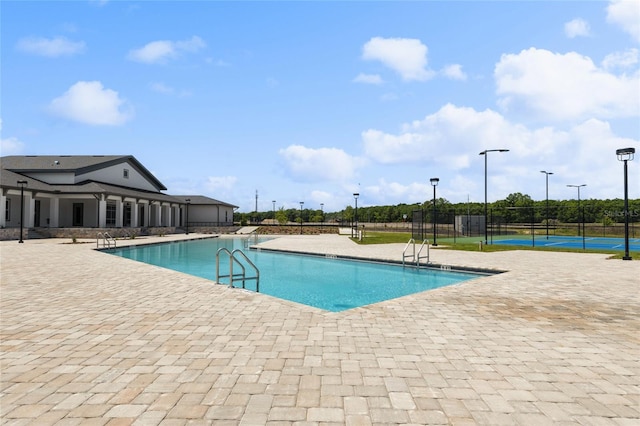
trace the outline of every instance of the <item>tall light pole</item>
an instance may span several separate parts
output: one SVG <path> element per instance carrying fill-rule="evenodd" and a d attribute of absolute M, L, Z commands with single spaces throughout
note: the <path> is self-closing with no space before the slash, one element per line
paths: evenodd
<path fill-rule="evenodd" d="M 188 197 L 186 200 L 185 198 L 186 206 L 186 215 L 185 219 L 186 231 L 186 235 L 190 234 L 189 233 L 189 209 L 190 201 L 191 201 Z"/>
<path fill-rule="evenodd" d="M 358 236 L 358 218 L 357 211 L 358 207 L 357 202 L 359 195 L 359 193 L 355 193 L 353 194 L 355 201 L 355 213 L 354 220 L 355 218 L 355 223 L 356 239 Z"/>
<path fill-rule="evenodd" d="M 29 183 L 25 180 L 20 180 L 16 182 L 21 188 L 21 199 L 20 220 L 20 234 L 19 243 L 24 243 L 23 238 L 23 234 L 24 212 L 24 187 Z"/>
<path fill-rule="evenodd" d="M 432 222 L 433 226 L 433 246 L 437 246 L 436 237 L 437 218 L 436 201 L 436 186 L 438 185 L 439 179 L 439 178 L 435 177 L 437 178 L 432 178 L 431 177 L 430 182 L 433 187 L 433 218 Z"/>
<path fill-rule="evenodd" d="M 543 172 L 546 176 L 546 214 L 545 212 L 546 220 L 546 238 L 548 241 L 549 237 L 549 202 L 548 189 L 549 175 L 553 175 L 553 172 L 541 171 L 542 174 Z"/>
<path fill-rule="evenodd" d="M 487 158 L 489 152 L 508 152 L 508 149 L 493 149 L 489 150 L 485 150 L 479 153 L 479 155 L 484 155 L 485 165 L 485 171 L 484 175 L 485 185 L 485 191 L 484 216 L 485 224 L 484 222 L 485 230 L 485 245 L 488 244 L 488 221 L 487 198 Z"/>
<path fill-rule="evenodd" d="M 625 252 L 622 260 L 632 260 L 629 254 L 629 220 L 628 197 L 628 188 L 627 161 L 633 160 L 635 152 L 635 148 L 624 148 L 616 150 L 617 157 L 619 161 L 623 161 L 624 165 L 624 205 L 625 227 Z"/>
<path fill-rule="evenodd" d="M 321 211 L 321 230 L 323 229 L 324 217 L 323 206 L 324 208 L 324 203 L 320 203 Z"/>
<path fill-rule="evenodd" d="M 578 200 L 578 213 L 580 216 L 580 188 L 583 187 L 588 186 L 585 184 L 582 184 L 578 185 L 567 185 L 567 187 L 572 187 L 577 188 Z M 582 235 L 580 233 L 580 220 L 579 218 L 578 227 L 578 236 Z"/>
<path fill-rule="evenodd" d="M 276 218 L 275 212 L 276 200 L 274 200 L 272 201 L 273 209 L 273 217 L 274 223 L 273 221 L 274 226 L 276 223 L 275 217 Z"/>
<path fill-rule="evenodd" d="M 304 204 L 305 203 L 301 201 L 300 204 L 300 235 L 302 235 L 302 231 L 303 227 L 302 225 L 303 221 L 302 214 L 302 209 Z"/>

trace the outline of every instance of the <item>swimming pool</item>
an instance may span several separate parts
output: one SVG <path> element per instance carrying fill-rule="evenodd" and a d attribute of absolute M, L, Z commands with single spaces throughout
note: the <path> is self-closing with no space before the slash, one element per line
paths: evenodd
<path fill-rule="evenodd" d="M 245 254 L 260 269 L 260 293 L 334 312 L 338 312 L 457 283 L 487 275 L 472 273 L 421 268 L 404 268 L 400 265 L 291 254 L 244 249 Z M 216 252 L 223 247 L 230 251 L 243 248 L 243 240 L 236 238 L 213 238 L 207 239 L 122 248 L 108 251 L 108 253 L 212 280 L 216 280 Z M 229 273 L 229 258 L 225 256 L 220 260 L 220 275 Z M 246 281 L 246 288 L 256 290 L 255 281 Z M 228 278 L 223 281 L 228 283 Z"/>

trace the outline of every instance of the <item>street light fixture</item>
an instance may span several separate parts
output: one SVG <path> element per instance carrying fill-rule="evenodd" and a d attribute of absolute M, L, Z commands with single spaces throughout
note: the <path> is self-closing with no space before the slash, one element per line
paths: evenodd
<path fill-rule="evenodd" d="M 357 202 L 359 195 L 359 193 L 355 193 L 353 194 L 355 201 L 355 223 L 356 239 L 358 236 L 358 216 L 357 211 L 358 207 Z M 352 232 L 352 236 L 353 238 L 353 234 Z"/>
<path fill-rule="evenodd" d="M 617 157 L 619 161 L 623 161 L 624 165 L 624 205 L 625 227 L 625 253 L 622 260 L 632 260 L 629 253 L 629 220 L 628 197 L 628 188 L 627 161 L 634 160 L 635 148 L 624 148 L 616 150 Z"/>
<path fill-rule="evenodd" d="M 16 182 L 21 188 L 21 199 L 20 220 L 20 234 L 19 243 L 24 243 L 23 238 L 23 234 L 24 212 L 24 187 L 29 183 L 25 180 L 20 180 Z"/>
<path fill-rule="evenodd" d="M 588 186 L 585 184 L 581 184 L 579 185 L 567 185 L 567 187 L 570 187 L 577 188 L 578 200 L 578 214 L 580 214 L 580 206 L 581 208 L 580 201 L 580 188 L 583 187 Z M 580 220 L 578 223 L 578 236 L 582 235 L 581 234 L 580 227 Z"/>
<path fill-rule="evenodd" d="M 546 176 L 546 214 L 545 212 L 546 218 L 546 238 L 548 241 L 549 237 L 549 202 L 548 189 L 549 175 L 553 175 L 553 172 L 541 171 L 542 174 L 543 172 Z"/>
<path fill-rule="evenodd" d="M 484 175 L 485 185 L 485 190 L 484 217 L 485 225 L 484 223 L 485 229 L 485 245 L 488 244 L 488 225 L 487 196 L 487 158 L 489 152 L 508 152 L 508 149 L 493 149 L 489 150 L 485 150 L 479 153 L 479 155 L 484 155 L 485 163 L 485 171 Z"/>
<path fill-rule="evenodd" d="M 302 231 L 303 227 L 302 225 L 303 221 L 302 214 L 302 210 L 304 203 L 305 202 L 300 202 L 300 235 L 302 235 Z"/>
<path fill-rule="evenodd" d="M 276 220 L 274 219 L 276 219 L 275 210 L 276 200 L 274 200 L 272 201 L 273 209 L 273 222 L 274 226 L 276 224 Z"/>
<path fill-rule="evenodd" d="M 185 198 L 186 206 L 186 216 L 185 220 L 186 230 L 186 235 L 190 234 L 189 233 L 189 209 L 190 201 L 191 201 L 188 197 L 186 200 Z"/>
<path fill-rule="evenodd" d="M 437 246 L 436 237 L 437 218 L 436 201 L 436 186 L 438 185 L 439 179 L 439 178 L 435 177 L 437 178 L 432 178 L 431 177 L 430 182 L 433 187 L 433 218 L 432 222 L 433 226 L 433 246 Z"/>
<path fill-rule="evenodd" d="M 320 203 L 321 211 L 321 232 L 323 228 L 324 218 L 324 213 L 323 211 L 324 203 Z"/>

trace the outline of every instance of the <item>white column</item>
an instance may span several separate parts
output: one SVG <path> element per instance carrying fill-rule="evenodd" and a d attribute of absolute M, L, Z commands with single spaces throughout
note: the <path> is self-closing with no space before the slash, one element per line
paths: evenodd
<path fill-rule="evenodd" d="M 98 227 L 101 228 L 106 228 L 106 210 L 107 202 L 104 196 L 101 193 L 100 198 L 98 205 L 99 213 L 99 220 Z"/>
<path fill-rule="evenodd" d="M 166 205 L 166 209 L 167 215 L 165 221 L 166 226 L 171 226 L 172 210 L 172 209 L 171 205 L 167 206 Z"/>
<path fill-rule="evenodd" d="M 138 205 L 137 200 L 131 203 L 131 226 L 134 227 L 138 227 Z"/>
<path fill-rule="evenodd" d="M 118 199 L 120 200 L 116 200 L 116 222 L 115 226 L 120 229 L 123 225 L 123 220 L 124 204 L 122 199 Z"/>
<path fill-rule="evenodd" d="M 162 211 L 162 206 L 161 204 L 157 204 L 156 206 L 157 216 L 157 226 L 162 226 L 163 222 Z"/>
<path fill-rule="evenodd" d="M 55 197 L 50 199 L 49 216 L 49 227 L 58 227 L 59 225 L 59 197 Z"/>
<path fill-rule="evenodd" d="M 5 227 L 6 225 L 6 202 L 7 198 L 4 190 L 0 190 L 0 227 Z"/>
<path fill-rule="evenodd" d="M 30 228 L 34 227 L 34 219 L 35 203 L 35 199 L 32 192 L 25 191 L 25 202 L 24 221 L 25 219 L 24 226 L 26 228 Z"/>

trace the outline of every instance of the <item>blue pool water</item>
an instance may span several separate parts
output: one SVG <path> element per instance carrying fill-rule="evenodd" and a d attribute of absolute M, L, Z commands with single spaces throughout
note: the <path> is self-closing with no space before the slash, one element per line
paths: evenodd
<path fill-rule="evenodd" d="M 337 312 L 461 282 L 485 275 L 461 272 L 426 269 L 404 268 L 400 265 L 355 261 L 314 256 L 296 255 L 245 249 L 245 254 L 260 270 L 260 292 L 265 294 L 330 311 Z M 212 280 L 216 280 L 216 253 L 221 246 L 231 250 L 238 248 L 242 249 L 242 240 L 225 238 L 206 239 L 117 249 L 108 253 Z M 221 256 L 220 275 L 229 274 L 229 256 Z M 247 280 L 246 289 L 256 290 L 256 280 Z M 241 282 L 234 282 L 234 286 L 241 286 Z M 227 284 L 228 278 L 219 280 Z M 234 274 L 240 271 L 234 266 Z"/>

